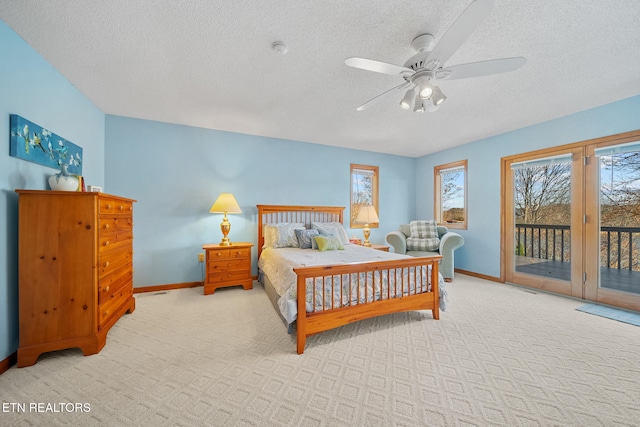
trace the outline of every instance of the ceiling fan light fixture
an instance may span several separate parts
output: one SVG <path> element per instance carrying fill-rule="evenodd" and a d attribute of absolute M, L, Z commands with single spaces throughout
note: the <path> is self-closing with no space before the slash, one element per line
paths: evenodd
<path fill-rule="evenodd" d="M 446 97 L 438 86 L 434 86 L 432 95 L 431 99 L 433 103 L 434 106 L 438 106 L 442 104 L 447 98 Z"/>
<path fill-rule="evenodd" d="M 433 97 L 431 99 L 424 101 L 424 108 L 426 112 L 433 112 L 437 111 L 440 107 L 440 105 L 435 105 Z"/>
<path fill-rule="evenodd" d="M 421 78 L 419 95 L 421 99 L 428 99 L 432 96 L 434 88 L 435 87 L 431 84 L 429 79 L 422 79 Z"/>
<path fill-rule="evenodd" d="M 422 75 L 419 75 L 412 80 L 412 83 L 414 83 L 418 89 L 418 94 L 421 99 L 429 99 L 433 92 L 433 86 L 430 81 L 430 74 L 420 73 Z"/>
<path fill-rule="evenodd" d="M 424 100 L 424 99 L 428 99 L 432 96 L 433 90 L 430 84 L 429 85 L 422 88 L 419 93 L 420 98 Z"/>
<path fill-rule="evenodd" d="M 408 110 L 412 108 L 414 104 L 415 92 L 415 88 L 410 88 L 406 93 L 402 100 L 401 99 L 400 105 L 403 109 Z"/>
<path fill-rule="evenodd" d="M 425 108 L 422 100 L 419 95 L 416 95 L 415 100 L 413 111 L 415 112 L 422 113 L 425 111 Z"/>

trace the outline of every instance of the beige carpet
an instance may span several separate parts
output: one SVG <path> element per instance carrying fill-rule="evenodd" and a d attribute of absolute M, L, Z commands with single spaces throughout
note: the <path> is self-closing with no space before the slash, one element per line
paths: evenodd
<path fill-rule="evenodd" d="M 449 306 L 436 322 L 429 312 L 412 312 L 368 320 L 309 338 L 304 356 L 295 354 L 295 338 L 290 336 L 258 283 L 251 292 L 236 288 L 222 289 L 207 297 L 199 287 L 160 294 L 138 294 L 136 312 L 123 317 L 110 332 L 102 353 L 85 358 L 77 349 L 45 354 L 35 366 L 20 369 L 13 367 L 0 377 L 1 425 L 104 425 L 355 426 L 640 426 L 640 328 L 574 310 L 583 302 L 459 275 L 449 286 Z M 85 412 L 75 412 L 77 402 Z"/>

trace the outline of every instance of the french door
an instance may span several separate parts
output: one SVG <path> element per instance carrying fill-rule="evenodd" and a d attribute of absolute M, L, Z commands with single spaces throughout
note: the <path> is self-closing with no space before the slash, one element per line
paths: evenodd
<path fill-rule="evenodd" d="M 503 193 L 503 277 L 508 282 L 625 308 L 640 310 L 640 131 L 613 136 L 502 159 Z"/>

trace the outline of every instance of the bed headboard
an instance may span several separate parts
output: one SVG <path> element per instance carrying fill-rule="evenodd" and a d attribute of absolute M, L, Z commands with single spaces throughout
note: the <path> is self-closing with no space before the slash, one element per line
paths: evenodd
<path fill-rule="evenodd" d="M 278 205 L 257 205 L 258 211 L 258 258 L 260 257 L 261 251 L 264 244 L 263 227 L 264 224 L 271 224 L 289 222 L 300 222 L 305 224 L 309 229 L 311 222 L 338 222 L 343 223 L 344 213 L 344 207 L 324 206 L 300 206 Z"/>

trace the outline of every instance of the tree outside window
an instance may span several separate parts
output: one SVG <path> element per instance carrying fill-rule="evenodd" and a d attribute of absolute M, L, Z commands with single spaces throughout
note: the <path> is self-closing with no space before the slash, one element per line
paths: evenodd
<path fill-rule="evenodd" d="M 467 203 L 466 199 L 467 177 L 467 161 L 463 160 L 434 167 L 434 175 L 435 215 L 437 223 L 452 228 L 467 229 Z"/>
<path fill-rule="evenodd" d="M 351 164 L 351 201 L 350 224 L 350 228 L 363 228 L 365 224 L 355 222 L 360 206 L 373 205 L 379 216 L 378 201 L 378 174 L 379 168 L 376 166 L 371 166 L 355 164 Z M 371 223 L 369 228 L 378 228 L 379 223 Z"/>

